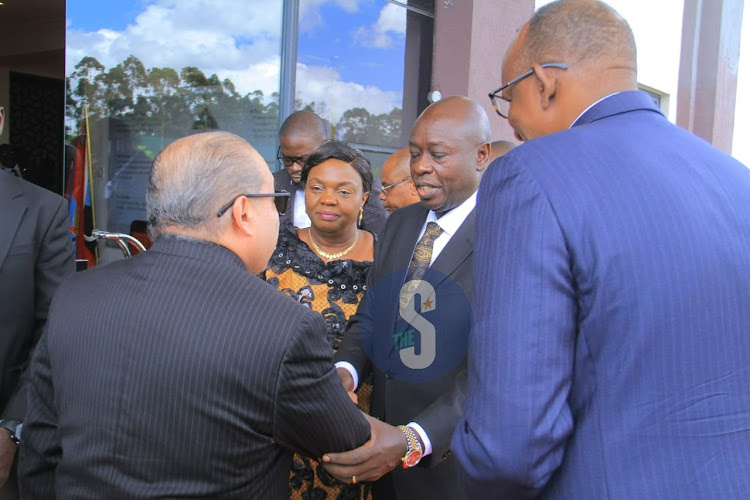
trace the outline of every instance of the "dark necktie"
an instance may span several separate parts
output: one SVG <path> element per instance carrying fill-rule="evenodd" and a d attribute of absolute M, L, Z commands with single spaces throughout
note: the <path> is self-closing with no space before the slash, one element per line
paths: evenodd
<path fill-rule="evenodd" d="M 424 233 L 416 245 L 405 280 L 406 287 L 402 288 L 402 292 L 399 298 L 403 308 L 408 304 L 416 289 L 419 282 L 424 276 L 426 271 L 429 267 L 433 252 L 434 241 L 443 231 L 441 227 L 435 222 L 429 222 Z"/>
<path fill-rule="evenodd" d="M 429 222 L 423 235 L 417 243 L 410 263 L 405 282 L 413 280 L 418 280 L 422 278 L 430 264 L 433 252 L 433 247 L 435 239 L 443 232 L 442 228 L 435 222 Z"/>

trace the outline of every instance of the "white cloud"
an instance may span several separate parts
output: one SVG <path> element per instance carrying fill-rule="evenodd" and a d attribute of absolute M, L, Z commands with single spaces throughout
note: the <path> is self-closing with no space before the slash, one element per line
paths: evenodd
<path fill-rule="evenodd" d="M 359 0 L 300 0 L 299 5 L 299 30 L 302 32 L 309 32 L 314 31 L 317 27 L 325 24 L 323 18 L 320 13 L 320 7 L 327 4 L 331 4 L 337 6 L 346 12 L 351 13 L 357 12 L 359 8 Z"/>
<path fill-rule="evenodd" d="M 406 9 L 390 3 L 383 7 L 376 22 L 370 27 L 361 26 L 355 31 L 354 36 L 355 43 L 368 47 L 383 48 L 391 48 L 396 42 L 396 37 L 404 37 L 406 33 Z"/>
<path fill-rule="evenodd" d="M 105 29 L 91 32 L 69 29 L 67 36 L 67 70 L 68 74 L 84 55 L 93 56 L 109 68 L 121 62 L 131 54 L 139 58 L 147 68 L 168 66 L 179 70 L 186 66 L 196 66 L 207 74 L 243 70 L 254 64 L 261 64 L 267 61 L 269 54 L 278 54 L 280 49 L 281 23 L 281 5 L 261 0 L 249 0 L 240 2 L 236 0 L 159 0 L 136 17 L 135 22 L 119 32 Z"/>
<path fill-rule="evenodd" d="M 304 104 L 316 102 L 316 111 L 320 112 L 321 116 L 335 125 L 345 110 L 358 107 L 366 108 L 372 114 L 388 113 L 395 107 L 401 107 L 402 101 L 402 94 L 398 92 L 386 91 L 374 86 L 367 86 L 352 82 L 342 81 L 339 74 L 334 68 L 318 66 L 309 66 L 297 63 L 297 98 Z"/>
<path fill-rule="evenodd" d="M 74 29 L 75 23 L 68 21 L 66 71 L 69 75 L 84 56 L 93 56 L 109 70 L 132 54 L 142 61 L 146 68 L 169 67 L 178 71 L 187 66 L 197 67 L 208 76 L 216 72 L 221 81 L 228 77 L 241 95 L 260 89 L 267 97 L 279 90 L 281 23 L 281 3 L 264 0 L 157 0 L 148 6 L 122 31 L 103 29 L 90 33 Z M 384 91 L 377 87 L 342 80 L 340 72 L 324 63 L 320 65 L 297 64 L 297 97 L 305 104 L 313 102 L 334 125 L 345 110 L 354 107 L 365 107 L 372 113 L 386 113 L 401 105 L 401 93 Z M 358 0 L 301 0 L 300 5 L 300 26 L 309 25 L 309 16 L 315 17 L 323 4 L 333 4 L 348 12 L 357 12 Z M 384 7 L 372 29 L 374 33 L 392 34 L 405 32 L 405 23 L 399 24 L 397 13 L 404 17 L 405 9 L 393 5 Z"/>

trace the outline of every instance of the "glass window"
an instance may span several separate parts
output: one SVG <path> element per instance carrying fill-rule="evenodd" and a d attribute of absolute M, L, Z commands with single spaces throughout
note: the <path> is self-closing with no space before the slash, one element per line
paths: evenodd
<path fill-rule="evenodd" d="M 235 133 L 248 140 L 270 164 L 274 164 L 279 120 L 279 79 L 281 39 L 282 0 L 269 2 L 231 0 L 208 2 L 179 2 L 160 0 L 124 0 L 117 2 L 92 2 L 88 0 L 67 0 L 66 74 L 66 134 L 69 144 L 77 144 L 80 151 L 87 145 L 74 140 L 89 131 L 92 168 L 95 220 L 99 229 L 129 233 L 132 221 L 145 219 L 145 196 L 148 172 L 155 154 L 177 138 L 199 131 L 219 129 Z M 72 153 L 66 163 L 72 164 Z"/>
<path fill-rule="evenodd" d="M 428 105 L 427 96 L 430 86 L 434 4 L 433 0 L 403 1 L 322 2 L 315 0 L 300 0 L 295 109 L 311 109 L 330 123 L 332 137 L 354 144 L 365 151 L 376 172 L 390 153 L 407 144 L 409 131 L 417 115 Z"/>

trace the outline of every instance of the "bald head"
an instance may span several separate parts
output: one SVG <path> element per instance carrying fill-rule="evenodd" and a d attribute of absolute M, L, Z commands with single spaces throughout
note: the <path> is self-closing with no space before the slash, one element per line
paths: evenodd
<path fill-rule="evenodd" d="M 402 207 L 416 203 L 420 201 L 413 182 L 411 178 L 410 165 L 410 157 L 409 148 L 405 147 L 391 155 L 384 164 L 381 170 L 381 180 L 383 187 L 380 194 L 380 198 L 384 207 L 388 212 L 392 212 Z"/>
<path fill-rule="evenodd" d="M 503 63 L 502 78 L 505 83 L 526 75 L 502 90 L 502 98 L 509 103 L 507 118 L 518 140 L 524 141 L 568 129 L 584 110 L 602 98 L 618 92 L 636 90 L 635 44 L 632 33 L 626 21 L 607 5 L 597 0 L 559 0 L 540 8 L 523 28 L 507 52 Z M 556 63 L 553 67 L 546 63 Z"/>
<path fill-rule="evenodd" d="M 416 121 L 411 134 L 409 144 L 411 159 L 410 167 L 417 191 L 423 205 L 432 210 L 439 217 L 464 202 L 477 190 L 481 176 L 488 163 L 490 147 L 490 128 L 488 118 L 482 107 L 472 100 L 461 96 L 452 96 L 444 99 L 426 108 Z"/>
<path fill-rule="evenodd" d="M 216 214 L 221 206 L 240 194 L 258 192 L 266 177 L 270 178 L 270 172 L 262 157 L 242 138 L 226 132 L 209 132 L 184 137 L 168 145 L 155 159 L 150 174 L 146 202 L 151 235 L 155 239 L 165 232 L 180 234 L 185 233 L 215 236 L 221 232 L 223 219 L 217 218 Z"/>
<path fill-rule="evenodd" d="M 558 61 L 565 61 L 570 67 L 587 66 L 623 67 L 636 71 L 636 48 L 634 38 L 627 21 L 608 5 L 597 0 L 557 0 L 538 9 L 524 28 L 524 42 L 519 61 L 526 69 L 535 63 Z"/>
<path fill-rule="evenodd" d="M 324 141 L 328 136 L 326 124 L 323 119 L 313 112 L 305 110 L 301 110 L 293 113 L 283 122 L 279 133 L 280 137 L 287 136 L 302 137 L 306 137 L 318 140 L 320 142 Z"/>

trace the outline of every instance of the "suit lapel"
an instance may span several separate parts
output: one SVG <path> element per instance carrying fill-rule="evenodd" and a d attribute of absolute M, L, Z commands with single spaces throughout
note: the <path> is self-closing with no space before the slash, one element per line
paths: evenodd
<path fill-rule="evenodd" d="M 5 259 L 27 206 L 27 200 L 15 178 L 8 178 L 4 177 L 0 179 L 0 230 L 4 236 L 0 241 L 0 268 Z M 0 176 L 11 176 L 5 172 L 0 172 Z"/>
<path fill-rule="evenodd" d="M 474 244 L 474 223 L 475 211 L 472 210 L 437 258 L 430 268 L 441 273 L 443 276 L 435 286 L 437 286 L 455 271 L 464 261 L 470 257 L 473 252 Z"/>

